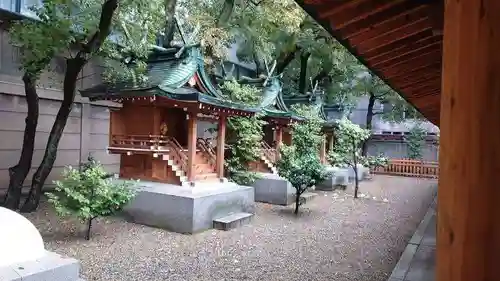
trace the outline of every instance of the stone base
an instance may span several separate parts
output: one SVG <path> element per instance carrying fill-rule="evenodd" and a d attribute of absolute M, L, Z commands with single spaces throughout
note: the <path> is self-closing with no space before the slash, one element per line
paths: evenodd
<path fill-rule="evenodd" d="M 339 188 L 344 188 L 348 185 L 349 181 L 348 177 L 349 173 L 348 169 L 344 169 L 335 167 L 328 167 L 326 172 L 332 173 L 331 177 L 330 177 L 324 181 L 318 184 L 315 189 L 317 190 L 328 191 L 332 191 Z"/>
<path fill-rule="evenodd" d="M 256 181 L 253 185 L 255 192 L 255 201 L 277 205 L 286 206 L 295 203 L 295 188 L 286 179 L 282 178 L 277 175 L 273 174 L 262 173 L 260 176 L 261 178 Z"/>
<path fill-rule="evenodd" d="M 241 186 L 231 183 L 222 183 L 217 181 L 207 183 L 197 184 L 193 187 L 185 187 L 167 184 L 148 182 L 140 182 L 138 193 L 125 209 L 124 213 L 129 220 L 136 223 L 166 229 L 174 232 L 190 234 L 213 228 L 213 220 L 238 212 L 254 213 L 254 192 L 253 187 Z"/>
<path fill-rule="evenodd" d="M 13 264 L 13 265 L 5 267 L 0 267 L 0 280 L 5 281 L 76 281 L 81 280 L 79 277 L 80 264 L 77 260 L 70 258 L 65 258 L 53 252 L 48 252 L 45 256 L 36 260 Z"/>

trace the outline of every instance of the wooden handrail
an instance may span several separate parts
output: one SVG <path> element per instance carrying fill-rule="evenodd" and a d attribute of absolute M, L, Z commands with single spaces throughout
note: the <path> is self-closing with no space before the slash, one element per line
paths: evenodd
<path fill-rule="evenodd" d="M 171 147 L 180 164 L 181 167 L 186 173 L 188 169 L 188 159 L 187 155 L 183 152 L 183 148 L 182 147 L 175 138 L 171 137 L 167 137 L 169 146 Z"/>
<path fill-rule="evenodd" d="M 207 140 L 202 138 L 198 138 L 197 141 L 197 147 L 199 146 L 203 153 L 204 153 L 209 156 L 208 157 L 210 162 L 215 165 L 216 161 L 216 153 L 213 147 L 209 144 Z"/>
<path fill-rule="evenodd" d="M 261 151 L 264 155 L 267 158 L 274 164 L 277 160 L 277 153 L 276 149 L 271 147 L 267 142 L 263 141 L 261 141 Z"/>

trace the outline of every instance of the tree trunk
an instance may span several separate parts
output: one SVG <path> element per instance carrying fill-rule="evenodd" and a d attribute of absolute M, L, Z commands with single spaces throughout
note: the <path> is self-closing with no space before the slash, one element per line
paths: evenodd
<path fill-rule="evenodd" d="M 355 181 L 355 183 L 354 198 L 358 198 L 358 192 L 359 186 L 358 173 L 357 166 L 358 162 L 357 155 L 356 151 L 357 152 L 359 148 L 359 146 L 357 145 L 355 140 L 352 140 L 353 150 L 353 157 Z"/>
<path fill-rule="evenodd" d="M 25 87 L 25 95 L 27 106 L 27 116 L 25 120 L 25 126 L 22 149 L 18 164 L 9 168 L 9 174 L 10 178 L 8 190 L 5 197 L 4 203 L 4 207 L 14 210 L 19 208 L 22 189 L 24 181 L 31 168 L 34 145 L 39 113 L 39 98 L 36 89 L 36 77 L 25 72 L 22 79 Z"/>
<path fill-rule="evenodd" d="M 164 33 L 165 31 L 165 33 L 163 41 L 163 47 L 167 48 L 170 47 L 172 42 L 174 38 L 175 28 L 175 15 L 177 0 L 165 0 L 165 13 L 167 21 L 166 21 Z"/>
<path fill-rule="evenodd" d="M 283 53 L 279 55 L 277 64 L 276 69 L 276 73 L 279 74 L 283 73 L 283 72 L 288 65 L 292 62 L 295 57 L 296 53 L 300 50 L 300 47 L 296 46 L 295 47 L 292 51 L 291 51 L 287 53 Z"/>
<path fill-rule="evenodd" d="M 63 99 L 50 133 L 44 155 L 41 163 L 33 176 L 30 192 L 21 210 L 23 212 L 32 212 L 38 208 L 43 186 L 52 169 L 57 156 L 58 147 L 63 131 L 65 127 L 74 102 L 77 79 L 80 72 L 87 61 L 87 60 L 79 56 L 74 57 L 76 58 L 68 59 L 63 86 Z"/>
<path fill-rule="evenodd" d="M 300 198 L 301 194 L 298 190 L 296 193 L 295 203 L 295 207 L 294 214 L 297 215 L 298 215 L 300 203 Z"/>
<path fill-rule="evenodd" d="M 93 218 L 89 218 L 87 225 L 86 235 L 85 236 L 85 240 L 90 240 L 91 229 L 92 225 Z"/>
<path fill-rule="evenodd" d="M 307 92 L 307 73 L 308 61 L 311 54 L 309 53 L 304 53 L 302 54 L 300 59 L 301 59 L 299 79 L 299 93 L 304 94 Z"/>
<path fill-rule="evenodd" d="M 372 124 L 374 113 L 373 111 L 376 98 L 373 92 L 369 92 L 369 101 L 367 109 L 366 122 L 366 129 L 371 131 L 372 127 Z M 362 155 L 365 156 L 367 155 L 367 147 L 369 139 L 368 139 L 363 142 L 362 147 Z"/>

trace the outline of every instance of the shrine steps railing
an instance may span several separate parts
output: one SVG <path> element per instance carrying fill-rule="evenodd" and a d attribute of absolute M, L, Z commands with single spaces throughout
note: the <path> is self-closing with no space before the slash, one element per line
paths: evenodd
<path fill-rule="evenodd" d="M 152 154 L 152 157 L 161 159 L 167 161 L 167 164 L 175 174 L 182 184 L 188 181 L 187 175 L 188 167 L 188 162 L 187 149 L 183 148 L 175 138 L 169 136 L 153 135 L 112 135 L 109 147 L 107 148 L 109 152 L 129 155 L 136 154 Z M 197 140 L 197 153 L 202 153 L 206 160 L 196 164 L 194 168 L 195 176 L 195 180 L 202 180 L 216 178 L 215 167 L 215 154 L 214 149 L 210 147 L 206 141 Z"/>
<path fill-rule="evenodd" d="M 273 174 L 277 174 L 277 170 L 275 166 L 276 163 L 278 159 L 278 153 L 276 149 L 271 147 L 267 142 L 263 141 L 261 141 L 261 154 L 260 156 L 261 160 L 266 166 Z"/>

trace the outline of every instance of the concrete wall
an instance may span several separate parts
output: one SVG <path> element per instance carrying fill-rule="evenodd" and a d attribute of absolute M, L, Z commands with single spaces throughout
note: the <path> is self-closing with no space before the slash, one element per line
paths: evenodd
<path fill-rule="evenodd" d="M 60 143 L 57 159 L 53 170 L 46 183 L 51 184 L 60 174 L 65 165 L 76 165 L 91 153 L 104 164 L 106 169 L 110 172 L 119 172 L 119 157 L 115 155 L 107 155 L 105 149 L 108 144 L 109 124 L 109 107 L 120 107 L 119 104 L 107 102 L 92 103 L 77 95 L 74 106 L 69 118 Z M 8 168 L 16 164 L 19 159 L 22 144 L 27 108 L 24 96 L 24 86 L 21 79 L 22 73 L 19 69 L 19 51 L 10 45 L 8 35 L 5 31 L 0 30 L 0 170 L 0 195 L 8 186 Z M 38 93 L 40 97 L 40 113 L 33 159 L 33 167 L 24 184 L 29 185 L 34 171 L 41 161 L 50 130 L 62 99 L 61 83 L 64 71 L 64 58 L 54 60 L 50 68 L 42 74 L 38 86 Z M 78 85 L 79 89 L 86 88 L 98 83 L 102 69 L 92 62 L 82 72 Z"/>
<path fill-rule="evenodd" d="M 371 140 L 368 145 L 368 155 L 378 155 L 382 153 L 387 157 L 391 159 L 396 159 L 407 158 L 408 152 L 408 147 L 407 143 L 403 142 L 395 141 L 379 141 Z M 426 161 L 438 161 L 438 153 L 439 149 L 436 145 L 430 144 L 425 144 L 422 150 L 422 159 Z"/>

